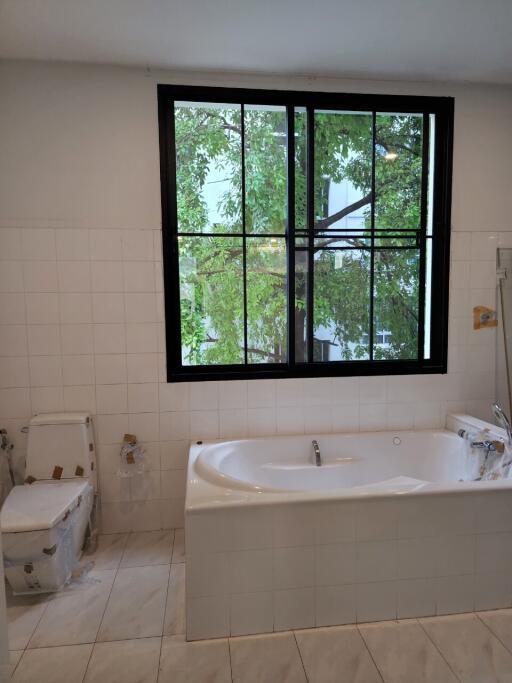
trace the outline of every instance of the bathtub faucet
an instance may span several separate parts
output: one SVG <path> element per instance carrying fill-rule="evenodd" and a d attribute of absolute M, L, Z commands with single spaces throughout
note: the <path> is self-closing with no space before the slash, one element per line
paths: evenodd
<path fill-rule="evenodd" d="M 317 467 L 318 467 L 322 465 L 321 454 L 319 446 L 317 441 L 316 440 L 312 440 L 312 444 L 315 456 L 315 462 Z"/>
<path fill-rule="evenodd" d="M 496 402 L 497 403 L 493 403 L 491 407 L 495 418 L 497 422 L 500 426 L 506 430 L 508 446 L 511 447 L 512 445 L 512 426 L 510 421 L 503 410 L 500 404 Z"/>

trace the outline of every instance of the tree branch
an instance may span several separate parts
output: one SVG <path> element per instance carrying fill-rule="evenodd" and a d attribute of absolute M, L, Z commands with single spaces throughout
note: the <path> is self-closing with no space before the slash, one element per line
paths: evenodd
<path fill-rule="evenodd" d="M 324 230 L 334 223 L 350 214 L 351 213 L 363 207 L 371 202 L 373 193 L 370 191 L 368 194 L 359 200 L 347 206 L 334 214 L 319 221 L 315 224 L 315 232 Z"/>

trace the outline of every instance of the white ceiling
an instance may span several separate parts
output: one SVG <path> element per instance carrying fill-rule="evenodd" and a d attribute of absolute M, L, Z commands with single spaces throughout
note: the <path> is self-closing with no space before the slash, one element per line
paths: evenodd
<path fill-rule="evenodd" d="M 73 61 L 202 70 L 223 70 L 335 75 L 417 80 L 458 80 L 503 83 L 512 83 L 512 0 L 0 0 L 0 58 Z"/>

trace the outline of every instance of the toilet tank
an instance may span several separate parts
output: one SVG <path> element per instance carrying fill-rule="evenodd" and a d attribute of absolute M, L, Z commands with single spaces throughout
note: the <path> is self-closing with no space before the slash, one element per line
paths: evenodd
<path fill-rule="evenodd" d="M 26 476 L 41 480 L 87 478 L 96 491 L 97 485 L 96 456 L 92 420 L 89 414 L 85 413 L 57 413 L 39 414 L 32 418 L 29 425 L 26 466 Z"/>

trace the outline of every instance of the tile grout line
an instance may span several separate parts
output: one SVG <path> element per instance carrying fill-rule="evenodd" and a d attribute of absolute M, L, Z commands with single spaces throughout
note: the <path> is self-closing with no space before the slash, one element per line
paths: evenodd
<path fill-rule="evenodd" d="M 437 644 L 429 634 L 420 619 L 415 620 L 433 645 L 436 650 L 439 654 L 442 659 L 446 664 L 457 680 L 463 683 L 461 679 L 453 668 L 450 663 L 443 654 Z M 442 615 L 441 617 L 436 617 L 443 619 Z"/>
<path fill-rule="evenodd" d="M 306 681 L 310 680 L 307 673 L 302 656 L 302 654 L 300 650 L 300 647 L 298 643 L 295 630 L 292 631 L 292 632 L 299 656 L 304 673 Z"/>
<path fill-rule="evenodd" d="M 232 660 L 231 651 L 231 637 L 230 635 L 227 639 L 228 643 L 228 651 L 229 659 L 230 673 L 231 683 L 234 683 L 233 674 Z"/>
<path fill-rule="evenodd" d="M 167 606 L 169 590 L 170 583 L 171 579 L 172 559 L 174 548 L 176 531 L 174 528 L 172 531 L 172 540 L 170 557 L 169 568 L 169 573 L 165 598 L 165 604 L 163 616 L 162 628 L 162 632 L 160 638 L 160 648 L 158 660 L 157 679 L 157 683 L 160 676 L 162 650 L 164 633 L 165 629 L 167 610 Z"/>
<path fill-rule="evenodd" d="M 121 563 L 121 561 L 128 543 L 129 534 L 128 534 L 123 548 L 123 552 L 116 567 L 115 572 L 109 593 L 103 610 L 101 619 L 98 626 L 91 653 L 91 657 L 95 646 L 97 642 L 98 635 L 101 629 L 106 611 L 112 594 L 113 589 L 119 570 Z M 87 674 L 87 668 L 86 671 Z"/>
<path fill-rule="evenodd" d="M 368 654 L 379 676 L 383 683 L 388 683 L 385 679 L 383 674 L 378 666 L 370 649 L 359 627 L 359 624 L 356 623 L 355 626 L 360 637 Z"/>

